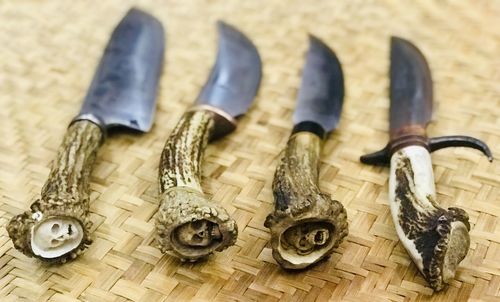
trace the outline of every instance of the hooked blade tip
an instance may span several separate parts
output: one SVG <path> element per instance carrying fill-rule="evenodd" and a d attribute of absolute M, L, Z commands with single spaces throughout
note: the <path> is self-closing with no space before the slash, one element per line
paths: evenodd
<path fill-rule="evenodd" d="M 410 49 L 417 53 L 422 57 L 424 57 L 418 47 L 409 40 L 399 37 L 395 36 L 391 36 L 391 54 L 394 55 L 394 52 L 398 51 L 400 52 L 405 50 L 403 49 Z"/>
<path fill-rule="evenodd" d="M 334 56 L 336 56 L 335 55 L 325 42 L 316 36 L 311 34 L 308 35 L 309 39 L 309 51 L 311 51 L 313 49 L 320 49 Z"/>
<path fill-rule="evenodd" d="M 126 17 L 133 16 L 149 18 L 156 20 L 157 19 L 150 14 L 143 10 L 136 7 L 132 7 L 127 11 L 126 16 Z"/>
<path fill-rule="evenodd" d="M 165 38 L 164 29 L 162 23 L 156 17 L 149 13 L 143 10 L 136 7 L 131 7 L 127 12 L 125 16 L 122 18 L 122 22 L 128 19 L 132 19 L 135 23 L 136 22 L 153 25 L 153 27 L 157 28 L 159 32 L 161 35 L 161 39 L 164 40 Z"/>
<path fill-rule="evenodd" d="M 223 44 L 228 43 L 233 43 L 238 45 L 243 46 L 242 50 L 246 49 L 245 50 L 253 54 L 255 58 L 258 62 L 259 67 L 261 70 L 262 63 L 259 52 L 258 52 L 257 48 L 251 40 L 243 33 L 234 26 L 221 20 L 217 20 L 216 23 L 219 35 L 219 49 Z"/>
<path fill-rule="evenodd" d="M 220 38 L 224 38 L 241 40 L 242 39 L 251 44 L 252 44 L 248 38 L 241 32 L 235 27 L 221 20 L 218 20 L 216 24 Z"/>

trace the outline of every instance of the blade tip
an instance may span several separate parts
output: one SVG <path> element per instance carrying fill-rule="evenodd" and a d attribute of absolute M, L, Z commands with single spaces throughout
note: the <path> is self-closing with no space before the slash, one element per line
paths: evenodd
<path fill-rule="evenodd" d="M 318 49 L 327 53 L 332 57 L 340 64 L 340 62 L 338 58 L 332 48 L 331 48 L 321 39 L 314 35 L 309 33 L 308 35 L 309 39 L 309 52 L 313 49 Z"/>
<path fill-rule="evenodd" d="M 259 66 L 262 66 L 262 62 L 257 48 L 251 39 L 238 29 L 234 26 L 222 20 L 217 20 L 216 24 L 218 31 L 219 35 L 219 39 L 223 39 L 225 38 L 238 41 L 242 43 L 247 47 L 252 50 L 255 55 L 256 59 L 258 60 Z"/>
<path fill-rule="evenodd" d="M 319 37 L 315 36 L 314 34 L 308 33 L 308 38 L 310 43 L 319 43 L 324 44 Z"/>
<path fill-rule="evenodd" d="M 411 49 L 416 50 L 419 54 L 420 52 L 420 50 L 409 40 L 396 36 L 391 36 L 391 51 L 401 50 L 402 52 L 404 48 L 409 49 Z"/>
<path fill-rule="evenodd" d="M 135 6 L 132 6 L 127 12 L 124 18 L 124 19 L 132 17 L 140 18 L 143 20 L 147 20 L 148 22 L 152 22 L 158 25 L 162 30 L 163 32 L 163 26 L 161 22 L 154 16 L 148 12 Z"/>
<path fill-rule="evenodd" d="M 149 17 L 155 18 L 154 17 L 144 10 L 141 9 L 137 7 L 133 6 L 127 11 L 126 15 L 133 15 Z"/>
<path fill-rule="evenodd" d="M 316 49 L 321 51 L 327 54 L 331 59 L 332 64 L 334 64 L 339 71 L 339 72 L 342 76 L 342 83 L 343 81 L 343 76 L 342 65 L 339 59 L 334 50 L 327 45 L 323 40 L 314 35 L 309 33 L 308 35 L 309 37 L 309 41 L 310 45 L 309 48 L 309 52 L 312 52 L 312 50 Z"/>
<path fill-rule="evenodd" d="M 328 51 L 333 53 L 333 52 L 328 46 L 325 42 L 318 37 L 310 33 L 308 35 L 310 48 L 313 48 L 311 47 L 316 46 L 322 49 L 328 50 Z"/>
<path fill-rule="evenodd" d="M 247 44 L 251 45 L 254 49 L 255 47 L 250 39 L 242 32 L 234 26 L 222 20 L 217 20 L 217 23 L 216 23 L 219 34 L 222 37 L 226 37 L 231 39 L 236 38 L 237 40 L 244 41 L 246 45 Z"/>
<path fill-rule="evenodd" d="M 216 24 L 218 31 L 220 35 L 233 35 L 239 38 L 245 38 L 243 39 L 249 40 L 245 35 L 234 26 L 222 20 L 217 20 Z"/>
<path fill-rule="evenodd" d="M 409 42 L 405 39 L 401 37 L 397 36 L 391 36 L 390 41 L 391 39 L 391 44 L 402 43 L 406 43 Z"/>

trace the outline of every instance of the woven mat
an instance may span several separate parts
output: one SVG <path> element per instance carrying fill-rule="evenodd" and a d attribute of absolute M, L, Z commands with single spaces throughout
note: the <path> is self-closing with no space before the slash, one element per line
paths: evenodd
<path fill-rule="evenodd" d="M 276 0 L 228 1 L 179 0 L 175 1 L 34 1 L 0 1 L 0 301 L 7 301 L 126 301 L 194 300 L 283 301 L 343 300 L 348 301 L 408 301 L 428 299 L 436 301 L 500 301 L 500 31 L 500 3 L 491 1 L 280 1 Z M 48 266 L 26 257 L 13 248 L 4 226 L 12 216 L 25 210 L 40 191 L 68 123 L 77 111 L 111 31 L 129 7 L 135 4 L 157 16 L 167 28 L 168 42 L 164 72 L 154 128 L 146 135 L 115 134 L 101 148 L 91 179 L 94 243 L 83 257 L 60 267 Z M 381 148 L 387 141 L 389 38 L 393 34 L 412 40 L 426 55 L 433 73 L 436 100 L 435 121 L 429 128 L 429 135 L 464 134 L 479 137 L 490 145 L 498 161 L 490 163 L 476 151 L 461 148 L 439 151 L 432 155 L 439 202 L 446 207 L 454 205 L 464 208 L 471 217 L 471 250 L 461 265 L 456 278 L 447 290 L 433 295 L 397 239 L 387 204 L 388 169 L 362 165 L 357 161 L 361 154 Z M 264 75 L 259 95 L 235 133 L 209 146 L 205 154 L 203 188 L 214 200 L 223 204 L 237 221 L 240 234 L 236 245 L 204 262 L 184 265 L 170 256 L 162 255 L 155 246 L 153 217 L 157 207 L 157 168 L 164 141 L 185 109 L 192 103 L 204 82 L 215 57 L 216 43 L 215 21 L 220 18 L 235 25 L 250 36 L 259 48 L 264 64 Z M 320 188 L 345 204 L 350 222 L 350 234 L 329 260 L 303 272 L 292 273 L 281 270 L 271 256 L 268 231 L 263 225 L 264 218 L 273 207 L 271 184 L 278 156 L 291 130 L 291 119 L 307 42 L 308 31 L 320 37 L 335 50 L 343 64 L 346 80 L 346 99 L 339 130 L 330 136 L 324 146 L 321 168 Z"/>

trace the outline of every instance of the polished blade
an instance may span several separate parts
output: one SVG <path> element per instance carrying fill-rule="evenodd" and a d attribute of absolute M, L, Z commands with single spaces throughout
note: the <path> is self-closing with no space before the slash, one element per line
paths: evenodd
<path fill-rule="evenodd" d="M 391 40 L 390 95 L 390 127 L 392 134 L 408 126 L 420 126 L 425 127 L 431 119 L 432 115 L 433 92 L 431 75 L 428 64 L 420 51 L 410 42 L 400 38 L 394 37 Z"/>
<path fill-rule="evenodd" d="M 306 57 L 306 61 L 302 76 L 302 81 L 298 96 L 297 106 L 293 116 L 293 122 L 296 125 L 302 122 L 313 122 L 318 124 L 327 132 L 335 129 L 339 121 L 344 97 L 344 80 L 340 62 L 333 51 L 319 39 L 311 35 L 309 36 L 309 49 Z"/>
<path fill-rule="evenodd" d="M 163 63 L 164 43 L 164 32 L 161 23 L 152 16 L 138 9 L 131 9 L 114 30 L 103 55 L 86 96 L 80 113 L 76 119 L 89 118 L 95 118 L 106 127 L 121 126 L 141 131 L 147 131 L 151 128 L 155 109 L 156 97 L 159 79 Z"/>
<path fill-rule="evenodd" d="M 236 117 L 245 113 L 252 102 L 257 92 L 260 83 L 262 71 L 261 62 L 257 49 L 249 39 L 235 28 L 223 22 L 219 21 L 217 24 L 219 36 L 218 51 L 216 62 L 206 83 L 197 99 L 197 104 L 209 105 L 222 110 L 231 116 Z"/>

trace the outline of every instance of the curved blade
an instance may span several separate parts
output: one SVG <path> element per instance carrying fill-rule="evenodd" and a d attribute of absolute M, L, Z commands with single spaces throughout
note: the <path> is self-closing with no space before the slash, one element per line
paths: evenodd
<path fill-rule="evenodd" d="M 223 22 L 219 21 L 217 24 L 219 36 L 219 44 L 216 62 L 206 83 L 197 99 L 197 104 L 204 104 L 216 107 L 220 109 L 234 117 L 244 114 L 252 102 L 257 92 L 260 82 L 262 70 L 260 57 L 256 48 L 249 39 L 235 28 Z"/>
<path fill-rule="evenodd" d="M 431 74 L 427 63 L 421 52 L 410 42 L 400 38 L 392 37 L 391 42 L 390 93 L 390 126 L 391 132 L 396 132 L 404 127 L 412 125 L 420 125 L 424 127 L 430 122 L 432 115 L 432 109 L 433 95 Z"/>
<path fill-rule="evenodd" d="M 94 116 L 107 127 L 116 126 L 123 126 L 141 131 L 147 131 L 151 128 L 155 107 L 158 83 L 163 63 L 164 43 L 164 32 L 161 23 L 151 15 L 137 9 L 131 9 L 114 30 L 103 55 L 86 96 L 80 114 L 76 119 L 83 118 L 89 115 Z"/>
<path fill-rule="evenodd" d="M 343 103 L 344 93 L 344 80 L 340 62 L 333 51 L 319 39 L 310 34 L 309 43 L 309 48 L 303 73 L 301 86 L 298 95 L 297 105 L 293 117 L 294 124 L 298 124 L 302 122 L 314 122 L 322 126 L 323 130 L 328 132 L 336 128 L 339 120 Z"/>

